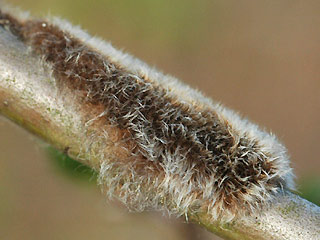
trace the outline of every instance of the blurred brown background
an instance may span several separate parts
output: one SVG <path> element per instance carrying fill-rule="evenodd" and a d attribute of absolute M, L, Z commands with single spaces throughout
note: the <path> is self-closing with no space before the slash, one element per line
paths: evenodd
<path fill-rule="evenodd" d="M 103 0 L 93 1 L 58 0 L 54 1 L 44 0 L 6 0 L 11 4 L 30 11 L 35 16 L 56 15 L 68 19 L 74 24 L 79 24 L 93 35 L 97 35 L 110 41 L 117 47 L 122 48 L 145 61 L 199 89 L 206 95 L 239 112 L 258 124 L 275 133 L 288 149 L 297 178 L 298 188 L 301 194 L 319 204 L 320 200 L 320 163 L 318 155 L 320 128 L 320 1 L 314 0 L 223 1 L 209 0 Z M 191 227 L 173 219 L 169 220 L 156 213 L 134 214 L 119 206 L 106 202 L 93 182 L 67 176 L 48 158 L 43 150 L 43 144 L 35 140 L 17 127 L 0 118 L 0 239 L 16 240 L 21 239 L 32 240 L 47 239 L 52 240 L 145 239 L 219 239 L 195 227 Z"/>

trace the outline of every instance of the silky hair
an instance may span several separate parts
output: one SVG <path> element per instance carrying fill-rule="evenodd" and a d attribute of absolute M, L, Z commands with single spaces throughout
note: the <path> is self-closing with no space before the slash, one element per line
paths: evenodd
<path fill-rule="evenodd" d="M 105 151 L 103 160 L 98 165 L 99 183 L 107 197 L 120 199 L 129 209 L 137 211 L 150 210 L 163 210 L 170 214 L 183 215 L 205 212 L 213 219 L 218 220 L 229 221 L 235 218 L 257 212 L 275 196 L 285 190 L 294 188 L 293 175 L 286 149 L 275 136 L 262 130 L 256 125 L 243 118 L 224 106 L 209 99 L 175 78 L 162 73 L 130 55 L 116 49 L 109 43 L 89 35 L 78 27 L 58 18 L 34 19 L 23 13 L 16 14 L 17 10 L 12 10 L 1 5 L 0 24 L 25 44 L 49 66 L 57 85 L 63 94 L 65 88 L 71 90 L 82 103 L 87 111 L 96 113 L 96 117 L 87 122 L 87 124 L 100 124 L 102 134 L 111 148 L 118 151 Z"/>

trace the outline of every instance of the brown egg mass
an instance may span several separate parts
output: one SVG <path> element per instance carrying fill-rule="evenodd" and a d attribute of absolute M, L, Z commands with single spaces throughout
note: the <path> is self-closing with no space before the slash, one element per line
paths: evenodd
<path fill-rule="evenodd" d="M 137 210 L 152 209 L 163 209 L 179 215 L 203 211 L 208 212 L 212 218 L 229 220 L 240 215 L 249 214 L 258 209 L 275 195 L 280 193 L 284 189 L 293 188 L 292 174 L 285 148 L 279 143 L 275 137 L 261 130 L 257 126 L 238 116 L 230 110 L 209 100 L 170 76 L 165 76 L 136 59 L 115 49 L 111 45 L 90 37 L 79 29 L 56 19 L 50 20 L 16 19 L 9 14 L 0 12 L 0 24 L 31 48 L 45 62 L 50 64 L 54 76 L 59 87 L 72 89 L 82 100 L 84 105 L 103 110 L 99 117 L 100 121 L 122 133 L 121 138 L 130 153 L 126 161 L 105 158 L 100 167 L 100 182 L 108 196 L 117 198 L 124 202 L 129 208 Z"/>

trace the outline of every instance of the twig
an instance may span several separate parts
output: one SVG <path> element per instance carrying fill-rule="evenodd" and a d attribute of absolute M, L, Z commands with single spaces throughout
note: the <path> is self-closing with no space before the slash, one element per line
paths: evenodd
<path fill-rule="evenodd" d="M 320 211 L 318 207 L 289 192 L 292 186 L 291 173 L 283 147 L 270 136 L 233 114 L 185 86 L 176 83 L 174 79 L 151 72 L 149 77 L 144 70 L 139 74 L 137 65 L 146 68 L 145 64 L 131 58 L 121 62 L 123 55 L 109 46 L 107 54 L 94 51 L 77 40 L 44 22 L 35 21 L 20 23 L 3 15 L 0 30 L 0 112 L 4 115 L 79 161 L 83 161 L 100 173 L 100 183 L 108 195 L 119 198 L 130 208 L 141 210 L 148 208 L 163 209 L 179 215 L 184 215 L 213 232 L 227 239 L 317 239 L 320 233 Z M 248 166 L 237 171 L 236 161 Z M 242 187 L 236 185 L 231 176 L 242 182 Z M 146 81 L 153 78 L 167 79 L 159 82 Z M 172 96 L 184 95 L 172 103 Z M 240 155 L 235 155 L 239 149 L 243 150 Z M 81 33 L 83 38 L 90 39 L 87 35 Z M 220 161 L 225 154 L 228 160 Z M 215 163 L 221 161 L 222 169 Z M 158 107 L 154 101 L 162 101 Z M 162 87 L 167 89 L 161 96 Z M 125 84 L 119 88 L 114 85 Z M 243 135 L 237 136 L 243 129 Z M 157 95 L 150 95 L 153 90 Z M 195 120 L 198 125 L 192 125 Z"/>

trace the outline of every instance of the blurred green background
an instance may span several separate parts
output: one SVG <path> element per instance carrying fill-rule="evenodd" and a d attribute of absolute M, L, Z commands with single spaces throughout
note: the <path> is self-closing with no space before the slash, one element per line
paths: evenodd
<path fill-rule="evenodd" d="M 320 205 L 320 163 L 318 154 L 320 131 L 320 13 L 320 1 L 316 0 L 299 1 L 295 0 L 242 1 L 190 0 L 99 0 L 95 1 L 47 0 L 7 0 L 8 3 L 28 11 L 37 16 L 55 15 L 70 20 L 73 24 L 80 25 L 90 33 L 110 41 L 116 46 L 132 54 L 167 73 L 172 74 L 192 86 L 199 89 L 205 94 L 248 117 L 248 118 L 276 134 L 287 147 L 297 176 L 297 183 L 299 194 Z M 120 204 L 107 202 L 101 195 L 95 184 L 95 178 L 90 171 L 51 149 L 4 119 L 0 118 L 0 239 L 13 240 L 19 239 L 30 240 L 46 239 L 50 240 L 115 239 L 218 239 L 197 227 L 184 224 L 174 219 L 168 219 L 156 213 L 129 213 Z"/>

